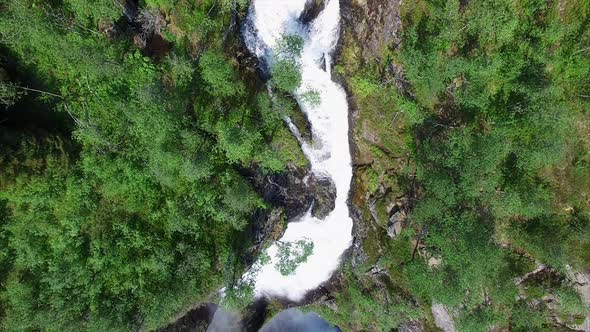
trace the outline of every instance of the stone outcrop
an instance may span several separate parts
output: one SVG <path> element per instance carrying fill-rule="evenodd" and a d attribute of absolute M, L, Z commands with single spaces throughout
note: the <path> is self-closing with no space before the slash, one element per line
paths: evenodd
<path fill-rule="evenodd" d="M 322 219 L 324 218 L 335 208 L 336 190 L 335 184 L 331 180 L 330 178 L 320 178 L 315 180 L 315 192 L 312 210 L 312 215 L 317 218 Z"/>
<path fill-rule="evenodd" d="M 284 217 L 284 211 L 280 208 L 277 207 L 269 209 L 259 209 L 254 215 L 250 224 L 250 232 L 254 247 L 254 251 L 260 250 L 267 240 L 274 240 L 279 238 L 282 234 L 284 230 L 282 226 Z"/>
<path fill-rule="evenodd" d="M 161 32 L 167 24 L 166 20 L 162 14 L 158 10 L 152 9 L 145 9 L 140 11 L 133 21 L 139 31 L 139 33 L 134 36 L 134 44 L 141 49 L 144 55 L 157 59 L 163 58 L 172 48 L 172 44 L 164 38 Z"/>
<path fill-rule="evenodd" d="M 397 328 L 397 332 L 421 332 L 425 331 L 423 323 L 420 321 L 409 321 L 411 322 L 404 323 Z"/>
<path fill-rule="evenodd" d="M 123 0 L 119 2 L 122 7 L 124 16 L 129 22 L 133 22 L 137 16 L 139 12 L 138 8 L 138 4 L 137 0 Z"/>
<path fill-rule="evenodd" d="M 342 28 L 339 49 L 337 53 L 336 62 L 346 67 L 349 72 L 339 79 L 349 94 L 351 126 L 351 141 L 353 153 L 354 178 L 351 194 L 351 208 L 353 212 L 355 242 L 352 248 L 352 264 L 361 263 L 367 259 L 371 261 L 378 260 L 380 253 L 380 242 L 383 235 L 393 238 L 400 232 L 406 221 L 407 212 L 411 207 L 404 196 L 405 192 L 402 188 L 393 188 L 387 177 L 395 176 L 398 167 L 402 162 L 388 147 L 387 143 L 375 128 L 383 122 L 378 118 L 383 115 L 367 116 L 363 114 L 380 112 L 377 110 L 361 108 L 350 88 L 348 79 L 364 66 L 382 62 L 387 50 L 398 47 L 401 41 L 400 0 L 341 0 Z M 388 169 L 384 169 L 384 162 L 380 162 L 379 158 L 383 159 L 387 158 Z M 393 67 L 391 71 L 393 75 L 402 73 Z M 371 251 L 363 252 L 365 247 L 371 247 Z M 381 151 L 381 157 L 377 157 L 375 151 Z M 380 123 L 366 123 L 370 120 Z M 391 122 L 391 118 L 385 121 Z"/>
<path fill-rule="evenodd" d="M 392 45 L 396 48 L 401 42 L 401 19 L 399 9 L 402 0 L 366 0 L 360 1 L 346 0 L 342 2 L 342 18 L 344 22 L 352 22 L 355 24 L 348 24 L 348 28 L 352 36 L 361 48 L 362 58 L 377 59 L 382 59 L 385 50 Z"/>
<path fill-rule="evenodd" d="M 585 304 L 590 308 L 590 270 L 580 272 L 568 271 L 568 277 L 573 283 L 575 289 L 577 290 Z M 570 329 L 579 331 L 590 332 L 590 312 L 586 317 L 583 323 L 578 325 L 572 326 L 568 326 Z"/>
<path fill-rule="evenodd" d="M 325 7 L 325 0 L 307 0 L 305 7 L 298 20 L 304 24 L 307 24 L 314 20 Z"/>
<path fill-rule="evenodd" d="M 278 174 L 264 175 L 257 171 L 244 171 L 251 180 L 254 186 L 262 195 L 264 200 L 274 206 L 279 207 L 284 207 L 286 216 L 290 221 L 302 215 L 311 209 L 313 215 L 321 219 L 333 210 L 335 203 L 336 189 L 330 178 L 319 178 L 310 171 L 311 170 L 289 165 L 286 171 Z"/>
<path fill-rule="evenodd" d="M 159 332 L 166 332 L 203 331 L 207 331 L 207 328 L 213 320 L 214 315 L 218 309 L 218 305 L 211 303 L 204 303 L 197 306 L 185 313 L 172 323 L 157 330 Z"/>
<path fill-rule="evenodd" d="M 445 332 L 454 332 L 456 331 L 454 322 L 446 307 L 443 304 L 433 303 L 432 308 L 432 313 L 434 317 L 436 326 Z"/>

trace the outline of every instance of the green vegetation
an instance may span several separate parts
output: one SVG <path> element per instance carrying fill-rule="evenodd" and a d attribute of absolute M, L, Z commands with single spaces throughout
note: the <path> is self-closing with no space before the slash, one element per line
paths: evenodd
<path fill-rule="evenodd" d="M 250 166 L 268 172 L 282 171 L 287 163 L 305 165 L 305 159 L 273 108 L 266 93 L 240 49 L 239 32 L 234 20 L 245 15 L 246 1 L 148 1 L 139 8 L 138 27 L 128 24 L 118 1 L 62 1 L 11 0 L 0 2 L 0 44 L 2 51 L 0 77 L 0 285 L 0 321 L 4 330 L 122 330 L 151 329 L 160 326 L 191 304 L 208 299 L 212 293 L 241 274 L 250 251 L 245 228 L 253 212 L 266 206 L 239 171 Z"/>
<path fill-rule="evenodd" d="M 514 2 L 501 0 L 476 2 L 414 0 L 402 3 L 401 15 L 404 27 L 401 48 L 385 53 L 381 59 L 363 59 L 358 45 L 347 40 L 336 72 L 345 77 L 361 110 L 355 132 L 358 147 L 357 194 L 352 202 L 363 211 L 362 219 L 369 225 L 363 236 L 363 247 L 367 260 L 353 271 L 360 279 L 373 264 L 382 267 L 392 282 L 402 288 L 389 293 L 409 293 L 424 306 L 424 318 L 432 301 L 442 303 L 457 313 L 456 326 L 463 331 L 485 331 L 492 327 L 510 327 L 517 330 L 534 326 L 539 330 L 552 329 L 551 315 L 557 312 L 563 322 L 576 322 L 587 312 L 566 276 L 568 266 L 581 271 L 589 268 L 590 210 L 588 186 L 590 178 L 589 100 L 590 72 L 590 8 L 586 1 L 536 1 Z M 548 264 L 561 278 L 549 285 L 540 276 L 535 282 L 542 291 L 530 292 L 515 283 L 515 279 L 535 269 L 537 263 Z M 385 234 L 392 202 L 410 212 L 402 233 L 391 241 Z M 546 304 L 547 296 L 557 297 L 558 307 Z M 394 73 L 394 68 L 402 68 L 403 76 Z M 349 300 L 337 299 L 339 308 Z M 383 323 L 378 329 L 392 328 L 390 324 Z M 374 201 L 365 200 L 368 192 Z"/>
<path fill-rule="evenodd" d="M 567 249 L 573 242 L 577 245 L 590 234 L 590 207 L 587 202 L 561 197 L 569 207 L 565 212 L 556 206 L 556 187 L 578 184 L 550 182 L 551 172 L 570 163 L 566 153 L 576 153 L 575 159 L 588 158 L 588 138 L 570 129 L 576 121 L 583 121 L 590 105 L 584 96 L 590 80 L 588 53 L 590 8 L 586 2 L 575 2 L 563 13 L 557 6 L 533 1 L 521 4 L 499 1 L 466 4 L 465 9 L 453 1 L 445 3 L 408 3 L 405 8 L 406 38 L 399 57 L 411 82 L 415 99 L 407 100 L 416 106 L 403 109 L 414 120 L 415 136 L 413 146 L 417 177 L 423 188 L 423 194 L 410 217 L 417 227 L 429 229 L 424 241 L 426 251 L 442 259 L 442 265 L 434 270 L 418 262 L 409 265 L 413 288 L 422 299 L 433 299 L 453 307 L 462 306 L 462 320 L 471 331 L 502 324 L 510 315 L 517 289 L 512 280 L 524 272 L 513 256 L 516 249 L 524 250 L 538 260 L 564 272 L 568 263 L 578 269 L 588 268 L 590 263 L 580 251 Z M 587 165 L 579 164 L 579 177 L 590 177 Z"/>
<path fill-rule="evenodd" d="M 238 25 L 246 13 L 247 0 L 147 0 L 130 9 L 132 2 L 104 0 L 82 1 L 0 0 L 0 330 L 150 330 L 161 326 L 195 302 L 216 299 L 216 291 L 225 286 L 224 306 L 240 310 L 250 305 L 254 290 L 253 278 L 242 277 L 247 264 L 253 261 L 252 272 L 271 261 L 264 253 L 255 260 L 247 228 L 254 212 L 268 207 L 244 176 L 244 171 L 281 172 L 289 163 L 304 167 L 307 162 L 282 120 L 287 116 L 304 125 L 292 95 L 301 87 L 300 59 L 304 40 L 288 34 L 280 41 L 271 70 L 270 98 L 241 42 Z M 361 212 L 357 236 L 363 252 L 343 268 L 332 306 L 308 306 L 333 323 L 350 330 L 391 330 L 408 321 L 422 320 L 428 330 L 432 322 L 429 306 L 436 301 L 449 308 L 460 331 L 487 331 L 493 327 L 518 331 L 553 331 L 557 325 L 579 324 L 588 313 L 568 275 L 590 269 L 590 5 L 586 0 L 469 1 L 407 0 L 401 6 L 401 45 L 383 45 L 380 58 L 367 57 L 362 44 L 346 34 L 336 73 L 346 81 L 358 108 L 353 134 L 356 145 L 354 206 Z M 277 269 L 287 276 L 314 251 L 312 241 L 279 242 Z M 306 91 L 300 98 L 313 106 L 320 103 L 318 92 Z M 388 234 L 393 219 L 400 223 L 393 240 Z"/>
<path fill-rule="evenodd" d="M 396 292 L 397 288 L 387 280 L 383 280 L 376 288 L 370 277 L 355 275 L 348 265 L 343 270 L 344 277 L 341 291 L 334 296 L 335 307 L 331 308 L 324 305 L 313 305 L 305 308 L 316 312 L 329 322 L 347 331 L 386 331 L 394 329 L 404 322 L 414 319 L 421 318 L 422 313 L 419 308 L 410 304 L 407 298 Z"/>
<path fill-rule="evenodd" d="M 293 274 L 298 266 L 303 263 L 306 262 L 308 257 L 313 254 L 314 243 L 308 239 L 304 239 L 293 242 L 285 242 L 279 241 L 276 243 L 277 247 L 277 258 L 278 260 L 275 265 L 276 268 L 282 275 L 287 276 Z"/>
<path fill-rule="evenodd" d="M 256 261 L 250 267 L 248 271 L 245 275 L 239 276 L 237 280 L 228 280 L 221 303 L 225 309 L 238 312 L 243 312 L 254 300 L 256 279 L 258 274 L 263 267 L 271 263 L 272 260 L 266 249 L 261 251 Z M 307 261 L 308 257 L 313 254 L 314 243 L 310 240 L 306 238 L 305 239 L 292 242 L 275 241 L 277 248 L 275 267 L 282 275 L 287 276 L 293 274 L 299 265 Z"/>

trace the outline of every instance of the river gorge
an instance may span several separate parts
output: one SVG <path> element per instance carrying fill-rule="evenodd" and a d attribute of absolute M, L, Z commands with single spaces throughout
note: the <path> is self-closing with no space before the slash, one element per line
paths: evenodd
<path fill-rule="evenodd" d="M 271 260 L 250 277 L 255 278 L 255 292 L 257 297 L 280 297 L 295 301 L 301 300 L 306 293 L 328 280 L 339 264 L 341 255 L 351 244 L 353 223 L 349 213 L 347 201 L 352 175 L 351 157 L 348 136 L 349 130 L 348 107 L 346 93 L 341 86 L 332 80 L 331 69 L 331 60 L 339 38 L 340 22 L 340 6 L 337 0 L 327 1 L 322 11 L 309 24 L 300 19 L 308 1 L 304 0 L 257 0 L 252 2 L 243 34 L 249 50 L 268 66 L 272 66 L 278 43 L 284 36 L 297 35 L 303 39 L 303 49 L 298 60 L 301 70 L 302 82 L 294 95 L 311 126 L 312 136 L 311 141 L 300 139 L 301 147 L 311 164 L 312 171 L 316 177 L 331 179 L 336 187 L 335 207 L 323 220 L 312 216 L 311 211 L 289 223 L 279 243 L 293 243 L 304 240 L 313 243 L 313 251 L 306 261 L 300 264 L 291 275 L 283 275 L 276 268 L 278 245 L 273 243 L 266 251 Z M 319 95 L 319 103 L 311 103 L 303 96 L 311 91 Z M 297 136 L 298 129 L 293 123 L 286 119 L 293 133 Z"/>

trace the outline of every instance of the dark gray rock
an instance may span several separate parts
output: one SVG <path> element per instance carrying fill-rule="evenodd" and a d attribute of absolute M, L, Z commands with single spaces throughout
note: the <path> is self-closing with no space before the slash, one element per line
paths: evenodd
<path fill-rule="evenodd" d="M 325 7 L 325 0 L 308 0 L 306 3 L 303 11 L 298 20 L 304 24 L 307 24 L 311 22 L 322 12 Z"/>
<path fill-rule="evenodd" d="M 119 3 L 121 4 L 123 8 L 123 12 L 125 17 L 129 22 L 133 22 L 137 16 L 139 12 L 138 8 L 138 4 L 136 0 L 123 0 Z"/>
<path fill-rule="evenodd" d="M 272 206 L 285 208 L 286 217 L 290 219 L 300 215 L 308 211 L 311 206 L 313 200 L 313 196 L 309 190 L 309 170 L 304 168 L 298 167 L 290 164 L 285 172 L 269 174 L 263 174 L 261 170 L 256 167 L 242 170 L 243 175 L 249 178 L 255 188 L 262 196 L 264 200 Z"/>
<path fill-rule="evenodd" d="M 269 238 L 272 234 L 275 229 L 275 226 L 280 223 L 283 218 L 283 209 L 276 207 L 269 209 L 260 209 L 256 211 L 252 219 L 250 233 L 256 250 L 260 249 L 260 248 Z"/>
<path fill-rule="evenodd" d="M 320 65 L 321 69 L 325 72 L 327 71 L 326 64 L 326 55 L 324 54 L 321 59 L 320 61 Z"/>
<path fill-rule="evenodd" d="M 286 171 L 278 174 L 263 175 L 259 170 L 243 170 L 243 172 L 251 181 L 258 192 L 262 194 L 264 200 L 273 206 L 278 207 L 284 207 L 287 219 L 291 221 L 302 215 L 311 209 L 314 216 L 318 218 L 323 218 L 334 209 L 335 204 L 336 190 L 335 186 L 329 178 L 318 178 L 308 169 L 289 165 Z"/>
<path fill-rule="evenodd" d="M 183 316 L 178 317 L 176 321 L 164 327 L 158 329 L 157 332 L 183 332 L 187 331 L 196 332 L 205 332 L 212 321 L 218 309 L 218 305 L 211 303 L 204 303 L 195 307 L 182 315 Z"/>
<path fill-rule="evenodd" d="M 314 199 L 312 211 L 312 215 L 317 218 L 322 219 L 324 218 L 335 208 L 336 190 L 335 184 L 333 182 L 330 178 L 323 178 L 315 179 L 314 177 L 315 182 Z"/>

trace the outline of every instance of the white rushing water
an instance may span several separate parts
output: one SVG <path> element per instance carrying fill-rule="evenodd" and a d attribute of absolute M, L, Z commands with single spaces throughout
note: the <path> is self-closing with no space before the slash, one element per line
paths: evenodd
<path fill-rule="evenodd" d="M 295 95 L 302 110 L 307 116 L 312 128 L 313 143 L 302 142 L 302 148 L 310 162 L 314 173 L 321 177 L 330 177 L 335 185 L 337 193 L 334 210 L 322 220 L 312 217 L 310 213 L 298 220 L 289 223 L 281 242 L 292 242 L 304 239 L 313 240 L 314 247 L 312 255 L 289 276 L 282 276 L 275 267 L 277 247 L 275 243 L 266 250 L 272 261 L 266 265 L 254 276 L 256 296 L 285 297 L 294 301 L 301 300 L 308 291 L 314 289 L 327 280 L 338 267 L 341 255 L 351 245 L 353 225 L 346 202 L 350 187 L 352 171 L 348 137 L 348 108 L 346 95 L 342 87 L 331 80 L 331 63 L 330 54 L 334 51 L 339 35 L 340 9 L 338 0 L 327 0 L 324 10 L 307 27 L 297 20 L 305 7 L 306 0 L 252 0 L 248 19 L 251 27 L 243 32 L 250 51 L 271 64 L 273 49 L 284 35 L 297 34 L 304 39 L 304 48 L 301 55 L 302 83 Z M 318 105 L 311 105 L 303 101 L 302 94 L 310 90 L 319 92 L 321 101 Z M 321 66 L 325 58 L 325 71 Z"/>

